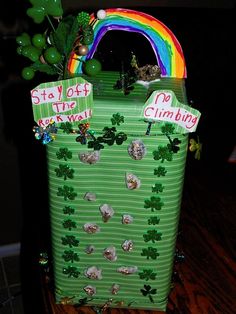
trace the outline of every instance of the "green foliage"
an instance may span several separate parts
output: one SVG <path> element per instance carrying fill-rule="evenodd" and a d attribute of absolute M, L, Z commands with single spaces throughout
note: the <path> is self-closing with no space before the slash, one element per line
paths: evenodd
<path fill-rule="evenodd" d="M 154 175 L 157 175 L 158 177 L 163 176 L 165 176 L 167 172 L 168 171 L 164 168 L 166 167 L 159 166 L 158 168 L 154 169 Z"/>
<path fill-rule="evenodd" d="M 79 240 L 76 239 L 75 236 L 71 235 L 66 235 L 66 236 L 61 238 L 62 242 L 63 245 L 67 245 L 71 248 L 73 247 L 77 247 L 79 244 Z"/>
<path fill-rule="evenodd" d="M 150 302 L 154 303 L 154 301 L 152 295 L 158 294 L 157 293 L 157 289 L 152 289 L 150 285 L 144 285 L 144 289 L 140 289 L 141 293 L 142 291 L 143 296 L 148 296 L 148 297 L 150 301 Z"/>
<path fill-rule="evenodd" d="M 159 192 L 163 192 L 164 187 L 163 186 L 161 183 L 155 183 L 155 184 L 152 188 L 152 192 L 159 193 Z"/>
<path fill-rule="evenodd" d="M 173 157 L 173 152 L 167 147 L 169 146 L 159 146 L 158 149 L 159 150 L 153 151 L 153 156 L 154 160 L 161 160 L 162 164 L 165 160 L 169 161 L 172 161 Z"/>
<path fill-rule="evenodd" d="M 70 215 L 74 214 L 75 210 L 75 209 L 69 206 L 65 206 L 63 209 L 63 213 L 69 215 Z"/>
<path fill-rule="evenodd" d="M 155 210 L 161 210 L 161 209 L 164 204 L 159 197 L 151 196 L 151 198 L 147 200 L 143 201 L 145 202 L 144 207 L 145 208 L 151 208 L 152 213 Z"/>
<path fill-rule="evenodd" d="M 161 239 L 162 234 L 157 232 L 156 230 L 148 230 L 146 235 L 145 233 L 143 236 L 145 242 L 153 241 L 151 242 L 154 243 L 156 242 L 154 241 L 160 241 Z"/>
<path fill-rule="evenodd" d="M 74 177 L 73 172 L 74 174 L 74 170 L 72 169 L 67 165 L 62 165 L 60 164 L 58 168 L 55 169 L 56 175 L 58 177 L 63 177 L 65 181 L 67 178 L 72 179 Z"/>
<path fill-rule="evenodd" d="M 159 224 L 160 220 L 161 219 L 156 216 L 153 217 L 150 217 L 148 220 L 148 224 L 151 225 L 155 225 Z"/>
<path fill-rule="evenodd" d="M 70 219 L 66 220 L 63 222 L 63 227 L 66 229 L 71 230 L 75 228 L 76 228 L 76 223 Z"/>
<path fill-rule="evenodd" d="M 63 270 L 63 274 L 68 275 L 69 278 L 74 277 L 74 278 L 78 278 L 80 273 L 77 269 L 76 267 L 72 266 L 66 266 L 68 267 L 64 267 Z"/>
<path fill-rule="evenodd" d="M 56 75 L 58 71 L 57 70 L 56 68 L 51 66 L 51 65 L 43 63 L 39 62 L 41 61 L 37 61 L 32 64 L 31 64 L 30 68 L 32 68 L 32 70 L 37 71 L 51 75 Z"/>
<path fill-rule="evenodd" d="M 63 196 L 65 201 L 69 199 L 69 200 L 73 200 L 77 195 L 77 194 L 78 193 L 74 192 L 74 188 L 73 187 L 69 187 L 65 185 L 64 184 L 63 188 L 59 187 L 58 188 L 57 196 Z"/>
<path fill-rule="evenodd" d="M 159 255 L 159 253 L 158 253 L 156 248 L 150 247 L 142 249 L 141 257 L 142 256 L 146 256 L 148 260 L 149 259 L 157 259 L 157 258 Z"/>
<path fill-rule="evenodd" d="M 62 258 L 66 261 L 64 262 L 69 262 L 73 263 L 74 261 L 78 261 L 80 260 L 78 254 L 71 250 L 66 250 L 62 256 Z"/>
<path fill-rule="evenodd" d="M 155 280 L 157 275 L 157 273 L 153 273 L 155 272 L 151 269 L 144 269 L 142 273 L 141 271 L 139 274 L 140 279 L 145 279 L 146 281 L 151 280 Z"/>
<path fill-rule="evenodd" d="M 65 159 L 63 160 L 67 161 L 67 159 L 71 159 L 72 157 L 72 152 L 67 149 L 69 148 L 60 148 L 58 152 L 56 152 L 56 155 L 58 159 Z"/>

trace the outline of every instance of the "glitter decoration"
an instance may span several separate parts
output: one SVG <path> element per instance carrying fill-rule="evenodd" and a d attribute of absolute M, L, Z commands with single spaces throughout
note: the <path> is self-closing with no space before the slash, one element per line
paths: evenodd
<path fill-rule="evenodd" d="M 91 139 L 92 137 L 90 132 L 89 131 L 90 124 L 88 123 L 83 123 L 79 125 L 79 127 L 78 134 L 79 134 L 76 138 L 76 142 L 78 142 L 84 145 L 85 144 L 87 144 L 87 139 Z"/>
<path fill-rule="evenodd" d="M 137 266 L 129 266 L 125 267 L 127 266 L 122 266 L 121 268 L 120 266 L 117 270 L 117 272 L 121 273 L 125 275 L 127 275 L 132 274 L 137 272 L 138 270 Z"/>
<path fill-rule="evenodd" d="M 91 201 L 96 201 L 96 194 L 95 193 L 87 192 L 86 192 L 84 196 L 84 200 Z"/>
<path fill-rule="evenodd" d="M 125 224 L 129 224 L 133 222 L 133 217 L 131 215 L 125 214 L 122 216 L 122 223 Z"/>
<path fill-rule="evenodd" d="M 111 247 L 106 248 L 103 253 L 103 255 L 107 260 L 112 261 L 116 261 L 117 259 L 116 251 L 115 247 L 111 246 Z"/>
<path fill-rule="evenodd" d="M 128 152 L 131 157 L 136 160 L 141 160 L 146 154 L 146 148 L 144 144 L 141 140 L 135 140 L 131 142 L 131 143 L 128 147 Z"/>
<path fill-rule="evenodd" d="M 48 254 L 44 252 L 42 252 L 41 254 L 40 252 L 39 260 L 39 264 L 44 266 L 48 264 Z"/>
<path fill-rule="evenodd" d="M 126 173 L 125 179 L 127 188 L 131 190 L 136 189 L 137 189 L 141 186 L 141 182 L 139 178 L 133 174 L 131 173 Z"/>
<path fill-rule="evenodd" d="M 106 222 L 114 215 L 114 211 L 112 207 L 111 206 L 107 204 L 104 204 L 99 207 L 104 223 L 105 222 Z"/>
<path fill-rule="evenodd" d="M 87 278 L 91 279 L 98 280 L 102 279 L 102 270 L 96 267 L 97 266 L 94 266 L 87 268 L 84 273 Z"/>
<path fill-rule="evenodd" d="M 55 139 L 57 132 L 57 126 L 56 128 L 55 123 L 52 119 L 49 124 L 46 127 L 36 126 L 33 127 L 33 132 L 35 133 L 35 137 L 37 140 L 41 140 L 43 144 L 47 144 L 54 140 L 56 140 Z"/>
<path fill-rule="evenodd" d="M 116 284 L 113 284 L 111 288 L 111 293 L 114 295 L 116 295 L 120 289 L 120 285 Z"/>
<path fill-rule="evenodd" d="M 126 251 L 130 252 L 133 248 L 133 241 L 131 240 L 125 240 L 122 245 L 123 250 Z"/>
<path fill-rule="evenodd" d="M 80 153 L 79 156 L 80 161 L 84 163 L 93 164 L 97 163 L 100 159 L 100 152 L 96 150 L 95 151 L 91 151 L 85 152 Z"/>
<path fill-rule="evenodd" d="M 86 223 L 83 228 L 85 232 L 86 231 L 88 233 L 93 234 L 91 233 L 96 233 L 100 231 L 100 229 L 98 225 L 93 223 Z"/>
<path fill-rule="evenodd" d="M 85 250 L 85 251 L 87 254 L 91 254 L 95 251 L 95 247 L 92 245 L 88 245 Z"/>
<path fill-rule="evenodd" d="M 83 288 L 87 295 L 92 296 L 96 294 L 96 288 L 90 285 L 88 285 Z"/>

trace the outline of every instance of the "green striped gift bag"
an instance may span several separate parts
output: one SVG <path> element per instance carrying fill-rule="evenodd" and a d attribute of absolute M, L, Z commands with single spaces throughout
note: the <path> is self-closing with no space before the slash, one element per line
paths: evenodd
<path fill-rule="evenodd" d="M 102 85 L 102 91 L 95 91 L 93 116 L 88 123 L 80 123 L 87 131 L 66 133 L 64 128 L 59 128 L 55 140 L 47 144 L 49 195 L 55 288 L 57 302 L 62 302 L 66 299 L 75 304 L 82 302 L 91 306 L 103 306 L 107 304 L 112 307 L 123 307 L 165 310 L 170 288 L 184 177 L 188 138 L 187 133 L 176 133 L 174 124 L 167 122 L 148 122 L 141 118 L 146 96 L 148 92 L 145 87 L 135 84 L 134 92 L 127 97 L 111 88 L 119 73 L 103 72 L 91 81 L 96 86 Z M 166 78 L 153 85 L 152 89 L 173 91 L 180 101 L 185 103 L 186 99 L 183 80 Z M 95 146 L 102 143 L 103 147 Z M 99 138 L 104 140 L 98 143 Z"/>

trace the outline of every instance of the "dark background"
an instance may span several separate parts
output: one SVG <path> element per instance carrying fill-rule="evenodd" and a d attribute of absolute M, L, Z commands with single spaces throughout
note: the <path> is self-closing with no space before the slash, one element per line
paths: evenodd
<path fill-rule="evenodd" d="M 188 156 L 186 171 L 192 175 L 197 171 L 206 171 L 210 178 L 219 184 L 224 189 L 235 189 L 235 172 L 236 164 L 228 164 L 228 158 L 236 144 L 234 87 L 235 59 L 234 41 L 235 41 L 234 1 L 94 1 L 86 1 L 86 6 L 82 6 L 81 1 L 68 1 L 64 0 L 63 5 L 65 13 L 85 10 L 90 13 L 105 7 L 128 7 L 151 14 L 167 25 L 177 38 L 182 47 L 186 61 L 187 71 L 186 87 L 188 99 L 202 114 L 196 135 L 198 135 L 203 145 L 202 157 L 200 161 L 193 161 L 193 156 Z M 36 258 L 50 243 L 50 234 L 47 199 L 47 173 L 45 148 L 39 141 L 35 140 L 32 128 L 34 124 L 30 96 L 30 90 L 37 85 L 53 78 L 39 75 L 32 81 L 24 81 L 19 74 L 28 61 L 17 54 L 15 38 L 23 32 L 27 32 L 31 35 L 44 30 L 42 25 L 35 25 L 26 15 L 26 10 L 29 6 L 28 1 L 1 1 L 0 20 L 0 174 L 0 246 L 18 242 L 22 243 L 24 251 L 30 250 L 29 254 L 32 258 L 31 265 L 37 262 Z M 131 34 L 119 35 L 112 37 L 108 33 L 104 38 L 106 50 L 102 56 L 104 67 L 114 67 L 114 60 L 121 57 L 126 58 L 131 49 L 135 49 L 143 63 L 148 62 L 153 56 L 148 45 Z M 117 70 L 120 70 L 120 62 L 117 62 Z M 109 55 L 112 49 L 114 56 Z M 27 272 L 28 264 L 23 271 Z"/>

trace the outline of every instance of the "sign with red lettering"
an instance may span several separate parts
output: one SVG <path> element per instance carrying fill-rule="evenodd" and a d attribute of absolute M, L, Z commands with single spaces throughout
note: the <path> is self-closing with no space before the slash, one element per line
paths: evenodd
<path fill-rule="evenodd" d="M 33 107 L 34 119 L 39 126 L 45 127 L 53 120 L 57 124 L 68 122 L 77 125 L 81 121 L 88 120 L 92 115 L 93 97 L 92 88 L 92 84 L 80 77 L 71 78 L 71 79 L 45 83 L 39 85 L 32 90 L 31 91 L 31 99 Z"/>
<path fill-rule="evenodd" d="M 154 91 L 149 98 L 145 104 L 142 115 L 146 121 L 163 121 L 172 123 L 176 124 L 176 132 L 185 133 L 191 132 L 195 132 L 198 123 L 201 115 L 199 111 L 179 102 L 175 95 L 173 91 L 167 90 L 161 90 L 157 91 Z"/>

